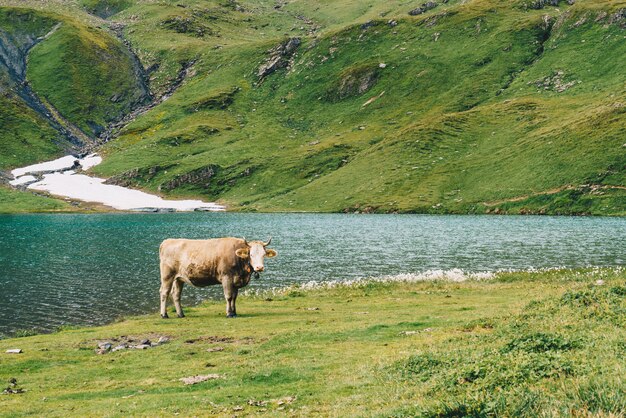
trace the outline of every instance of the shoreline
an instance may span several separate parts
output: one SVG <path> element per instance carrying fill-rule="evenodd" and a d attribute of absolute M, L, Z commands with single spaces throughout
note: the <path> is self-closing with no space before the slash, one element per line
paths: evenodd
<path fill-rule="evenodd" d="M 446 270 L 428 270 L 418 273 L 408 273 L 393 275 L 373 277 L 364 277 L 353 279 L 319 281 L 313 280 L 306 282 L 268 288 L 262 288 L 246 287 L 241 289 L 240 296 L 252 299 L 265 299 L 278 296 L 284 296 L 294 292 L 312 293 L 343 289 L 358 289 L 372 285 L 377 286 L 396 286 L 425 283 L 458 284 L 471 282 L 477 283 L 501 280 L 508 275 L 534 275 L 557 274 L 569 274 L 575 276 L 586 274 L 594 276 L 607 273 L 620 275 L 626 271 L 626 266 L 592 266 L 577 268 L 557 267 L 518 269 L 504 269 L 492 271 L 468 272 L 458 268 Z M 68 330 L 83 329 L 93 329 L 107 326 L 113 324 L 154 315 L 158 316 L 158 310 L 156 306 L 152 311 L 140 313 L 123 314 L 110 321 L 98 324 L 72 324 L 64 325 L 52 330 L 39 332 L 24 328 L 18 329 L 6 335 L 0 335 L 0 342 L 23 337 L 54 334 Z M 187 307 L 194 308 L 207 304 L 221 304 L 221 297 L 206 298 Z M 168 301 L 168 309 L 173 308 L 171 301 Z"/>

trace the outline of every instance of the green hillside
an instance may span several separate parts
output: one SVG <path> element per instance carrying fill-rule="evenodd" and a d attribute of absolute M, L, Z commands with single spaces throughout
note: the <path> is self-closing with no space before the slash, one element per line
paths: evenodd
<path fill-rule="evenodd" d="M 133 89 L 133 71 L 121 71 L 104 52 L 116 45 L 105 28 L 121 33 L 144 66 L 155 101 L 149 111 L 138 115 L 101 149 L 106 161 L 94 171 L 116 182 L 173 196 L 220 200 L 234 210 L 474 213 L 626 214 L 626 1 L 509 1 L 484 0 L 436 2 L 406 1 L 209 1 L 84 0 L 80 3 L 53 1 L 58 14 L 71 15 L 76 23 L 33 48 L 27 71 L 34 89 L 90 136 L 140 102 L 143 96 Z M 83 55 L 60 54 L 77 48 L 68 38 L 92 43 Z M 115 85 L 125 94 L 122 105 L 111 101 Z M 58 66 L 70 69 L 52 83 L 47 75 L 58 73 Z M 80 65 L 99 57 L 102 66 Z"/>

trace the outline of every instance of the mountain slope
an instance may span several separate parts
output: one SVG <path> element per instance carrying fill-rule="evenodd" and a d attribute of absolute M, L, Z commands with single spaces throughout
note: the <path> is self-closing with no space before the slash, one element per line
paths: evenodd
<path fill-rule="evenodd" d="M 157 105 L 137 117 L 102 149 L 106 161 L 95 170 L 113 182 L 182 197 L 195 196 L 223 201 L 237 210 L 289 210 L 405 212 L 626 214 L 626 110 L 626 2 L 617 0 L 568 2 L 479 0 L 425 4 L 421 2 L 281 1 L 276 3 L 223 1 L 168 2 L 93 0 L 81 2 L 86 11 L 105 18 L 88 17 L 70 3 L 57 2 L 59 8 L 93 25 L 92 19 L 123 33 L 149 75 Z M 75 90 L 72 104 L 93 96 L 93 91 L 85 90 L 84 99 Z M 35 75 L 45 64 L 32 61 L 28 73 Z M 74 119 L 86 130 L 87 119 Z"/>
<path fill-rule="evenodd" d="M 79 149 L 95 142 L 95 137 L 111 122 L 118 120 L 132 109 L 146 101 L 147 91 L 135 72 L 132 56 L 120 41 L 101 30 L 87 26 L 71 17 L 21 8 L 5 7 L 0 9 L 0 90 L 2 94 L 3 112 L 1 117 L 0 146 L 4 150 L 0 159 L 0 169 L 41 160 L 65 152 Z"/>

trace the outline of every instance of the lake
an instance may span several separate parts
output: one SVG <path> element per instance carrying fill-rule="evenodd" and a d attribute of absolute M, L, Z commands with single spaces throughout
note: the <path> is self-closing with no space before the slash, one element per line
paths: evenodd
<path fill-rule="evenodd" d="M 273 238 L 271 247 L 278 251 L 278 257 L 266 261 L 266 272 L 257 280 L 252 281 L 250 287 L 260 289 L 311 281 L 338 280 L 458 268 L 470 272 L 553 267 L 614 266 L 625 265 L 626 233 L 626 218 L 391 215 L 296 214 L 185 213 L 160 214 L 49 214 L 0 216 L 0 336 L 22 329 L 49 331 L 63 325 L 107 323 L 127 314 L 154 312 L 157 316 L 159 283 L 158 248 L 161 241 L 170 237 L 203 238 L 226 236 L 244 236 L 250 240 Z M 222 298 L 221 287 L 196 289 L 186 286 L 183 297 L 187 306 L 208 298 Z"/>

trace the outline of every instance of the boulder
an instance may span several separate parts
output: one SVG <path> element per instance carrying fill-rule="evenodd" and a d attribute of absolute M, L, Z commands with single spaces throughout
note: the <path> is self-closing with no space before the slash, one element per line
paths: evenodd
<path fill-rule="evenodd" d="M 409 15 L 414 16 L 422 14 L 428 11 L 437 7 L 439 5 L 435 2 L 433 1 L 429 1 L 425 3 L 424 3 L 420 6 L 408 12 Z"/>
<path fill-rule="evenodd" d="M 290 38 L 269 51 L 269 56 L 263 64 L 258 69 L 257 74 L 260 80 L 262 80 L 269 75 L 282 68 L 289 68 L 291 60 L 297 49 L 301 43 L 301 39 L 297 37 Z"/>

